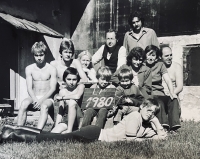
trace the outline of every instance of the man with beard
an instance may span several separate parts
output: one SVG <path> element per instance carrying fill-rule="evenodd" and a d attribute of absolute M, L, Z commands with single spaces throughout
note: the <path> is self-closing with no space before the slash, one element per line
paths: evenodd
<path fill-rule="evenodd" d="M 108 66 L 113 74 L 118 68 L 124 64 L 126 64 L 126 49 L 122 46 L 117 45 L 117 32 L 111 29 L 109 29 L 106 33 L 106 43 L 100 47 L 97 51 L 92 57 L 92 62 L 94 65 L 101 61 L 103 58 L 104 60 L 105 66 Z M 111 81 L 113 81 L 112 78 Z"/>
<path fill-rule="evenodd" d="M 31 110 L 32 111 L 36 111 L 40 110 L 40 115 L 37 127 L 39 129 L 43 129 L 43 128 L 46 123 L 48 115 L 48 110 L 52 107 L 54 102 L 52 98 L 52 95 L 56 89 L 56 69 L 48 63 L 46 62 L 45 58 L 47 50 L 47 49 L 46 45 L 42 42 L 37 42 L 32 46 L 31 53 L 32 53 L 34 57 L 35 63 L 32 64 L 26 67 L 25 72 L 26 76 L 27 88 L 29 95 L 29 97 L 23 100 L 20 107 L 18 116 L 17 123 L 18 126 L 22 126 L 25 124 L 27 116 L 27 111 Z"/>
<path fill-rule="evenodd" d="M 155 31 L 152 29 L 144 27 L 144 19 L 141 14 L 142 13 L 135 11 L 137 12 L 131 13 L 129 17 L 128 22 L 131 28 L 131 31 L 126 32 L 124 39 L 123 45 L 126 49 L 127 53 L 127 56 L 133 48 L 136 47 L 140 47 L 143 49 L 144 49 L 149 45 L 154 45 L 158 47 L 159 49 L 159 44 Z"/>

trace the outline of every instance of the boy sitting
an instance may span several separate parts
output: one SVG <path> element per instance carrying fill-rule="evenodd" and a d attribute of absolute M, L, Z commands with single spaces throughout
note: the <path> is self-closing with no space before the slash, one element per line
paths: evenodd
<path fill-rule="evenodd" d="M 115 92 L 116 99 L 115 97 L 116 104 L 118 108 L 115 116 L 114 119 L 114 123 L 115 125 L 121 121 L 122 117 L 134 111 L 138 111 L 141 104 L 144 98 L 138 87 L 134 85 L 131 81 L 133 80 L 133 74 L 130 69 L 126 68 L 125 68 L 121 70 L 120 71 L 118 75 L 119 82 L 119 86 L 116 89 L 116 94 Z M 114 112 L 116 110 L 113 110 L 113 114 Z"/>
<path fill-rule="evenodd" d="M 59 95 L 55 98 L 60 101 L 59 110 L 59 112 L 57 116 L 56 123 L 54 129 L 50 132 L 57 133 L 67 133 L 72 132 L 73 127 L 76 116 L 76 111 L 80 111 L 81 110 L 77 108 L 79 107 L 81 103 L 80 99 L 83 94 L 85 86 L 83 85 L 85 84 L 78 84 L 79 80 L 80 82 L 80 77 L 78 73 L 77 69 L 76 69 L 72 67 L 68 67 L 64 72 L 63 77 L 63 81 L 67 82 L 66 83 L 66 88 L 62 89 L 59 91 Z M 68 124 L 65 123 L 64 114 L 66 106 L 68 106 L 68 118 L 67 120 Z M 82 112 L 77 112 L 80 113 Z"/>
<path fill-rule="evenodd" d="M 106 121 L 108 110 L 105 108 L 95 109 L 93 108 L 89 108 L 85 110 L 82 125 L 82 127 L 86 126 L 91 124 L 92 120 L 96 115 L 97 117 L 96 124 L 94 125 L 101 127 L 99 128 L 104 128 L 105 123 Z M 98 69 L 96 77 L 97 77 L 98 81 L 98 83 L 91 86 L 90 88 L 99 88 L 103 89 L 108 88 L 115 88 L 115 86 L 110 83 L 111 78 L 112 74 L 110 68 L 106 66 L 103 66 Z"/>

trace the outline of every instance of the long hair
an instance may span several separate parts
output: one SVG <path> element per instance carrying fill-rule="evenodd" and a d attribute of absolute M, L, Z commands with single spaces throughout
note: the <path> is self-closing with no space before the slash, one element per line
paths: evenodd
<path fill-rule="evenodd" d="M 137 60 L 142 58 L 143 59 L 142 63 L 144 61 L 146 57 L 145 58 L 145 53 L 143 49 L 140 47 L 134 47 L 130 52 L 128 56 L 127 57 L 127 65 L 130 66 L 132 65 L 132 60 L 134 56 L 136 59 Z"/>
<path fill-rule="evenodd" d="M 144 19 L 139 11 L 134 11 L 136 12 L 131 13 L 128 20 L 128 24 L 129 24 L 131 28 L 133 28 L 132 21 L 134 17 L 137 17 L 140 21 L 141 19 L 142 26 L 144 26 Z"/>

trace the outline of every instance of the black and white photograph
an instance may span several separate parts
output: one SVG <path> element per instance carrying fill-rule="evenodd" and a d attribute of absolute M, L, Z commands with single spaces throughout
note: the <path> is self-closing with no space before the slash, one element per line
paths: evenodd
<path fill-rule="evenodd" d="M 200 0 L 0 0 L 0 73 L 1 77 L 0 84 L 0 159 L 112 159 L 200 159 L 200 22 Z"/>

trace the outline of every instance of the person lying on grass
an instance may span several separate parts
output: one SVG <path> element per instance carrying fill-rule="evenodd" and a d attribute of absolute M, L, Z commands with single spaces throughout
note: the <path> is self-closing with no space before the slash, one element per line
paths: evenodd
<path fill-rule="evenodd" d="M 156 99 L 145 99 L 141 105 L 139 111 L 135 111 L 129 114 L 121 121 L 116 125 L 112 128 L 106 129 L 102 129 L 99 127 L 94 125 L 90 125 L 73 132 L 65 134 L 59 134 L 47 132 L 42 132 L 35 128 L 25 127 L 20 127 L 9 125 L 5 125 L 2 131 L 2 141 L 10 141 L 8 140 L 17 141 L 23 141 L 30 142 L 36 140 L 37 142 L 54 140 L 57 141 L 63 141 L 72 140 L 84 142 L 89 142 L 97 140 L 110 142 L 115 141 L 126 141 L 133 140 L 140 141 L 146 139 L 163 139 L 167 136 L 163 129 L 154 130 L 151 125 L 151 120 L 158 112 L 160 108 L 158 103 Z"/>
<path fill-rule="evenodd" d="M 77 69 L 76 69 L 72 67 L 69 67 L 64 71 L 63 76 L 63 81 L 65 81 L 67 86 L 59 91 L 59 95 L 55 98 L 59 101 L 60 101 L 59 110 L 56 121 L 55 126 L 51 132 L 56 133 L 67 133 L 72 132 L 72 131 L 76 116 L 76 115 L 78 112 L 80 117 L 82 114 L 82 113 L 79 107 L 81 102 L 81 96 L 83 95 L 84 89 L 85 88 L 84 84 L 78 84 L 78 83 L 80 79 Z M 68 111 L 68 115 L 66 120 L 65 121 L 65 116 L 66 108 Z M 67 124 L 66 122 L 67 120 Z"/>

